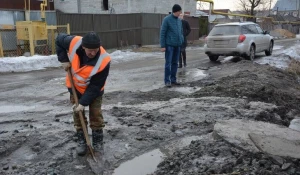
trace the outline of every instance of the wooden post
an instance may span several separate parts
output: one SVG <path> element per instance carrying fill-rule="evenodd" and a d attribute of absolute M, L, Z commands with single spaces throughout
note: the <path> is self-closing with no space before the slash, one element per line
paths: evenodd
<path fill-rule="evenodd" d="M 84 135 L 86 142 L 87 145 L 93 158 L 95 161 L 96 163 L 97 161 L 97 160 L 95 156 L 93 148 L 92 148 L 90 139 L 88 134 L 88 130 L 85 123 L 84 118 L 82 111 L 79 112 L 79 117 L 84 134 Z M 79 102 L 76 90 L 74 84 L 72 75 L 71 70 L 71 68 L 69 68 L 67 72 L 68 72 L 69 82 L 70 80 L 72 91 L 74 98 L 76 106 L 78 106 Z"/>
<path fill-rule="evenodd" d="M 51 45 L 52 48 L 52 54 L 51 52 L 52 55 L 55 54 L 55 34 L 54 29 L 51 29 L 51 34 L 52 42 L 51 40 L 52 44 L 51 42 L 52 46 Z"/>
<path fill-rule="evenodd" d="M 3 50 L 2 40 L 1 33 L 0 34 L 0 57 L 4 57 Z"/>
<path fill-rule="evenodd" d="M 68 22 L 67 24 L 67 34 L 71 35 L 70 34 L 70 26 Z"/>
<path fill-rule="evenodd" d="M 35 49 L 34 44 L 33 31 L 32 24 L 28 26 L 29 37 L 30 51 L 31 56 L 33 56 L 35 54 L 34 47 Z"/>

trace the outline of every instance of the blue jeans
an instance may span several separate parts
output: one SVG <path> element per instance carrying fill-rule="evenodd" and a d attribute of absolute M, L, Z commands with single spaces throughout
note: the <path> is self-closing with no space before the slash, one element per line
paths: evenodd
<path fill-rule="evenodd" d="M 177 82 L 176 81 L 176 77 L 178 65 L 178 61 L 180 56 L 180 47 L 166 46 L 165 57 L 165 79 L 164 77 L 165 84 L 169 84 Z"/>

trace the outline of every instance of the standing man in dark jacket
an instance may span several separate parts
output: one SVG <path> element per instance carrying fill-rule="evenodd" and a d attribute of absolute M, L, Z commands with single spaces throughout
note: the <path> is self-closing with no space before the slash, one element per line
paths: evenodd
<path fill-rule="evenodd" d="M 161 47 L 163 52 L 165 52 L 165 74 L 164 81 L 166 86 L 168 87 L 172 87 L 172 85 L 181 85 L 177 82 L 176 77 L 178 65 L 178 62 L 180 54 L 180 48 L 182 44 L 184 39 L 183 36 L 182 27 L 182 23 L 180 19 L 178 18 L 181 13 L 182 9 L 181 8 L 178 4 L 175 4 L 172 9 L 173 13 L 164 18 L 161 28 L 160 35 L 160 41 Z"/>
<path fill-rule="evenodd" d="M 106 80 L 109 73 L 110 65 L 110 57 L 101 45 L 100 38 L 95 32 L 89 32 L 84 37 L 67 35 L 68 34 L 59 34 L 56 39 L 56 48 L 58 59 L 66 71 L 71 68 L 72 76 L 79 101 L 78 106 L 74 105 L 73 110 L 74 125 L 77 132 L 78 141 L 77 150 L 77 154 L 81 156 L 85 155 L 87 151 L 87 147 L 78 112 L 82 111 L 84 115 L 84 107 L 89 105 L 89 112 L 90 126 L 92 130 L 92 143 L 95 151 L 101 151 L 103 148 L 103 133 L 104 123 L 101 109 L 102 101 L 102 97 Z M 67 74 L 66 79 L 66 85 L 70 93 L 70 100 L 72 104 L 76 104 L 72 92 L 70 78 Z M 87 126 L 87 120 L 85 116 L 85 123 Z"/>
<path fill-rule="evenodd" d="M 190 34 L 191 30 L 190 26 L 188 22 L 189 21 L 184 20 L 183 15 L 182 13 L 179 17 L 182 21 L 183 32 L 184 40 L 184 41 L 181 47 L 181 52 L 179 62 L 179 67 L 177 68 L 182 68 L 182 66 L 184 63 L 184 67 L 186 67 L 186 52 L 187 40 L 187 36 Z M 183 61 L 183 64 L 182 63 Z"/>

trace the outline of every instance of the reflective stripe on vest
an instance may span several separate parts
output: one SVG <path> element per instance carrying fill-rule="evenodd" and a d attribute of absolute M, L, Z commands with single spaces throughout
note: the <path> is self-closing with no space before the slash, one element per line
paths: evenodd
<path fill-rule="evenodd" d="M 76 43 L 72 49 L 72 51 L 69 56 L 70 63 L 71 62 L 72 62 L 76 53 L 76 51 L 80 46 L 82 42 L 82 38 L 80 38 Z"/>
<path fill-rule="evenodd" d="M 81 46 L 82 42 L 82 36 L 75 44 L 73 48 L 72 47 L 72 51 L 69 55 L 69 59 L 72 64 L 72 62 L 76 53 L 76 50 Z M 79 80 L 82 81 L 84 81 L 84 79 L 76 74 L 75 73 L 75 72 L 72 66 L 71 67 L 71 72 L 73 75 L 74 76 Z"/>
<path fill-rule="evenodd" d="M 87 86 L 89 85 L 91 77 L 95 75 L 99 69 L 102 63 L 104 58 L 110 55 L 107 53 L 103 53 L 102 55 L 101 53 L 96 64 L 92 70 L 88 78 L 86 79 L 82 78 L 82 77 L 75 73 L 73 75 L 79 80 L 85 82 L 85 84 L 74 82 L 79 86 L 83 86 L 81 87 Z"/>

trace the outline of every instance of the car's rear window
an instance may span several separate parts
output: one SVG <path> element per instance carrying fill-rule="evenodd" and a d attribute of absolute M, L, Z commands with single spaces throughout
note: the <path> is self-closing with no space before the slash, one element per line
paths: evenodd
<path fill-rule="evenodd" d="M 215 26 L 211 31 L 209 35 L 212 36 L 227 35 L 240 35 L 241 31 L 239 26 L 229 25 L 227 26 Z"/>

